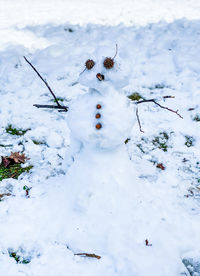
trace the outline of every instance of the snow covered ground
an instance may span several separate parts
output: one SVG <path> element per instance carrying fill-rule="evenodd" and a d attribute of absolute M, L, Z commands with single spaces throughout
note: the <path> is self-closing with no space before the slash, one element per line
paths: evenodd
<path fill-rule="evenodd" d="M 0 1 L 0 32 L 1 36 L 0 51 L 0 145 L 0 156 L 9 155 L 11 151 L 23 151 L 30 159 L 26 164 L 32 164 L 33 168 L 30 173 L 21 175 L 18 180 L 5 178 L 0 184 L 0 193 L 9 192 L 13 195 L 0 202 L 0 276 L 67 276 L 100 276 L 104 275 L 133 276 L 170 276 L 189 275 L 182 262 L 188 265 L 191 275 L 200 275 L 200 236 L 199 232 L 200 220 L 200 137 L 200 54 L 200 5 L 198 1 L 127 1 L 69 1 L 15 1 Z M 77 222 L 77 229 L 72 230 L 73 219 L 66 208 L 66 199 L 63 194 L 66 185 L 71 186 L 65 180 L 66 169 L 62 165 L 66 149 L 70 146 L 69 131 L 66 121 L 67 114 L 49 110 L 39 110 L 32 106 L 36 103 L 52 104 L 52 98 L 45 86 L 23 59 L 25 54 L 47 80 L 57 96 L 64 99 L 64 104 L 84 93 L 88 90 L 76 82 L 86 60 L 92 51 L 102 45 L 106 45 L 114 49 L 116 44 L 127 52 L 132 68 L 132 74 L 129 85 L 123 89 L 125 94 L 138 93 L 145 98 L 156 98 L 162 104 L 179 111 L 183 119 L 150 103 L 139 106 L 140 118 L 144 134 L 140 132 L 137 123 L 133 128 L 131 139 L 126 145 L 135 170 L 132 188 L 133 200 L 129 213 L 124 216 L 123 212 L 114 217 L 110 216 L 106 212 L 110 195 L 114 194 L 119 202 L 115 206 L 120 206 L 120 196 L 111 186 L 106 188 L 107 194 L 101 193 L 102 209 L 98 210 L 98 205 L 91 210 L 87 200 L 84 207 L 86 211 L 93 214 L 92 221 L 85 224 L 82 211 Z M 14 136 L 7 133 L 5 129 L 9 124 L 19 129 L 30 129 L 22 136 Z M 101 259 L 80 257 L 73 254 L 82 252 L 100 254 Z M 21 257 L 19 264 L 9 256 L 9 252 L 14 252 Z M 161 100 L 163 95 L 173 95 L 176 99 Z M 24 186 L 31 188 L 29 198 L 25 196 Z M 162 164 L 166 169 L 157 168 L 157 164 Z M 146 246 L 146 239 L 153 246 Z"/>

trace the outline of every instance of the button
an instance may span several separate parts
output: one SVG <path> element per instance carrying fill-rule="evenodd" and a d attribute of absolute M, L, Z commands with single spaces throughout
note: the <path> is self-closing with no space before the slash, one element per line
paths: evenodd
<path fill-rule="evenodd" d="M 101 109 L 101 105 L 99 104 L 97 104 L 96 107 L 97 109 Z"/>
<path fill-rule="evenodd" d="M 96 129 L 101 129 L 102 127 L 103 126 L 99 123 L 97 124 L 96 125 Z"/>
<path fill-rule="evenodd" d="M 94 116 L 98 119 L 102 116 L 100 115 L 102 114 L 98 113 Z"/>

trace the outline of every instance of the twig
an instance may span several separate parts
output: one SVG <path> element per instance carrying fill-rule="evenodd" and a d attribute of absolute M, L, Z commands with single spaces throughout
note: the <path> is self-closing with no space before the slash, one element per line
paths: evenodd
<path fill-rule="evenodd" d="M 168 98 L 175 98 L 175 96 L 167 95 L 162 97 L 165 99 Z"/>
<path fill-rule="evenodd" d="M 139 118 L 138 107 L 136 107 L 136 115 L 139 127 L 140 131 L 140 132 L 144 133 L 144 132 L 141 127 L 140 119 Z"/>
<path fill-rule="evenodd" d="M 160 108 L 165 109 L 176 114 L 177 115 L 181 118 L 183 119 L 183 118 L 178 112 L 178 110 L 176 110 L 176 111 L 165 106 L 163 106 L 157 102 L 156 101 L 155 99 L 151 99 L 147 100 L 143 99 L 144 100 L 141 100 L 134 103 L 139 104 L 148 102 L 152 102 L 160 107 Z M 138 107 L 136 109 L 136 115 L 140 131 L 141 132 L 145 133 L 144 132 L 143 130 L 142 130 L 139 116 Z M 163 98 L 174 98 L 174 96 L 163 96 Z"/>
<path fill-rule="evenodd" d="M 84 74 L 84 71 L 88 68 L 85 67 L 83 71 L 78 75 L 80 76 L 83 72 Z"/>
<path fill-rule="evenodd" d="M 36 104 L 32 105 L 38 108 L 49 108 L 58 109 L 62 109 L 58 111 L 61 112 L 62 111 L 63 112 L 67 112 L 67 108 L 69 108 L 67 106 L 63 106 L 59 105 L 61 106 L 53 105 L 45 105 Z"/>
<path fill-rule="evenodd" d="M 58 110 L 58 112 L 67 112 L 69 110 L 65 109 L 65 111 L 63 108 L 62 110 Z"/>
<path fill-rule="evenodd" d="M 101 256 L 95 254 L 87 253 L 75 253 L 74 255 L 86 257 L 94 258 L 101 259 Z"/>
<path fill-rule="evenodd" d="M 157 101 L 156 103 L 155 99 L 151 99 L 147 100 L 141 100 L 136 102 L 136 104 L 139 104 L 148 102 L 152 102 L 160 107 L 160 108 L 165 109 L 176 114 L 177 115 L 181 118 L 183 119 L 183 118 L 178 112 L 178 110 L 176 110 L 176 111 L 167 107 L 160 105 Z"/>
<path fill-rule="evenodd" d="M 118 52 L 118 45 L 116 43 L 116 51 L 114 57 L 112 59 L 114 60 Z"/>
<path fill-rule="evenodd" d="M 24 56 L 25 61 L 29 64 L 39 77 L 44 83 L 52 95 L 56 103 L 59 108 L 63 109 L 63 106 L 61 106 L 56 97 L 54 93 L 48 84 L 47 81 L 44 80 L 44 79 L 37 70 L 28 59 Z M 67 112 L 67 108 L 65 108 L 66 110 Z M 39 105 L 37 106 L 38 108 L 39 106 Z M 35 106 L 37 105 L 33 105 Z"/>
<path fill-rule="evenodd" d="M 149 243 L 148 239 L 145 240 L 145 245 L 147 246 L 151 246 L 153 245 Z"/>

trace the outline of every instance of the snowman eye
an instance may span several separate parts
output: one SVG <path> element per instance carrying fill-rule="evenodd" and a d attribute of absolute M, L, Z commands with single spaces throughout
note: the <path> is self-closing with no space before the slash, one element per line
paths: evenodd
<path fill-rule="evenodd" d="M 106 57 L 103 63 L 103 64 L 106 69 L 110 69 L 113 68 L 114 64 L 114 59 L 109 57 L 107 57 L 107 59 Z"/>
<path fill-rule="evenodd" d="M 85 62 L 86 69 L 87 68 L 89 70 L 93 68 L 95 64 L 95 62 L 93 60 L 89 59 Z"/>

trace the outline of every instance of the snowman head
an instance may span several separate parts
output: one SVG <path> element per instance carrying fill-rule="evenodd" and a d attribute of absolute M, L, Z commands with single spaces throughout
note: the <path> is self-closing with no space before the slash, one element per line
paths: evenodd
<path fill-rule="evenodd" d="M 117 44 L 115 48 L 111 49 L 105 46 L 100 48 L 96 51 L 90 54 L 83 65 L 83 70 L 79 77 L 79 83 L 83 85 L 97 90 L 102 93 L 111 86 L 115 88 L 122 88 L 128 85 L 130 74 L 130 66 L 128 61 L 124 53 L 118 49 Z"/>

